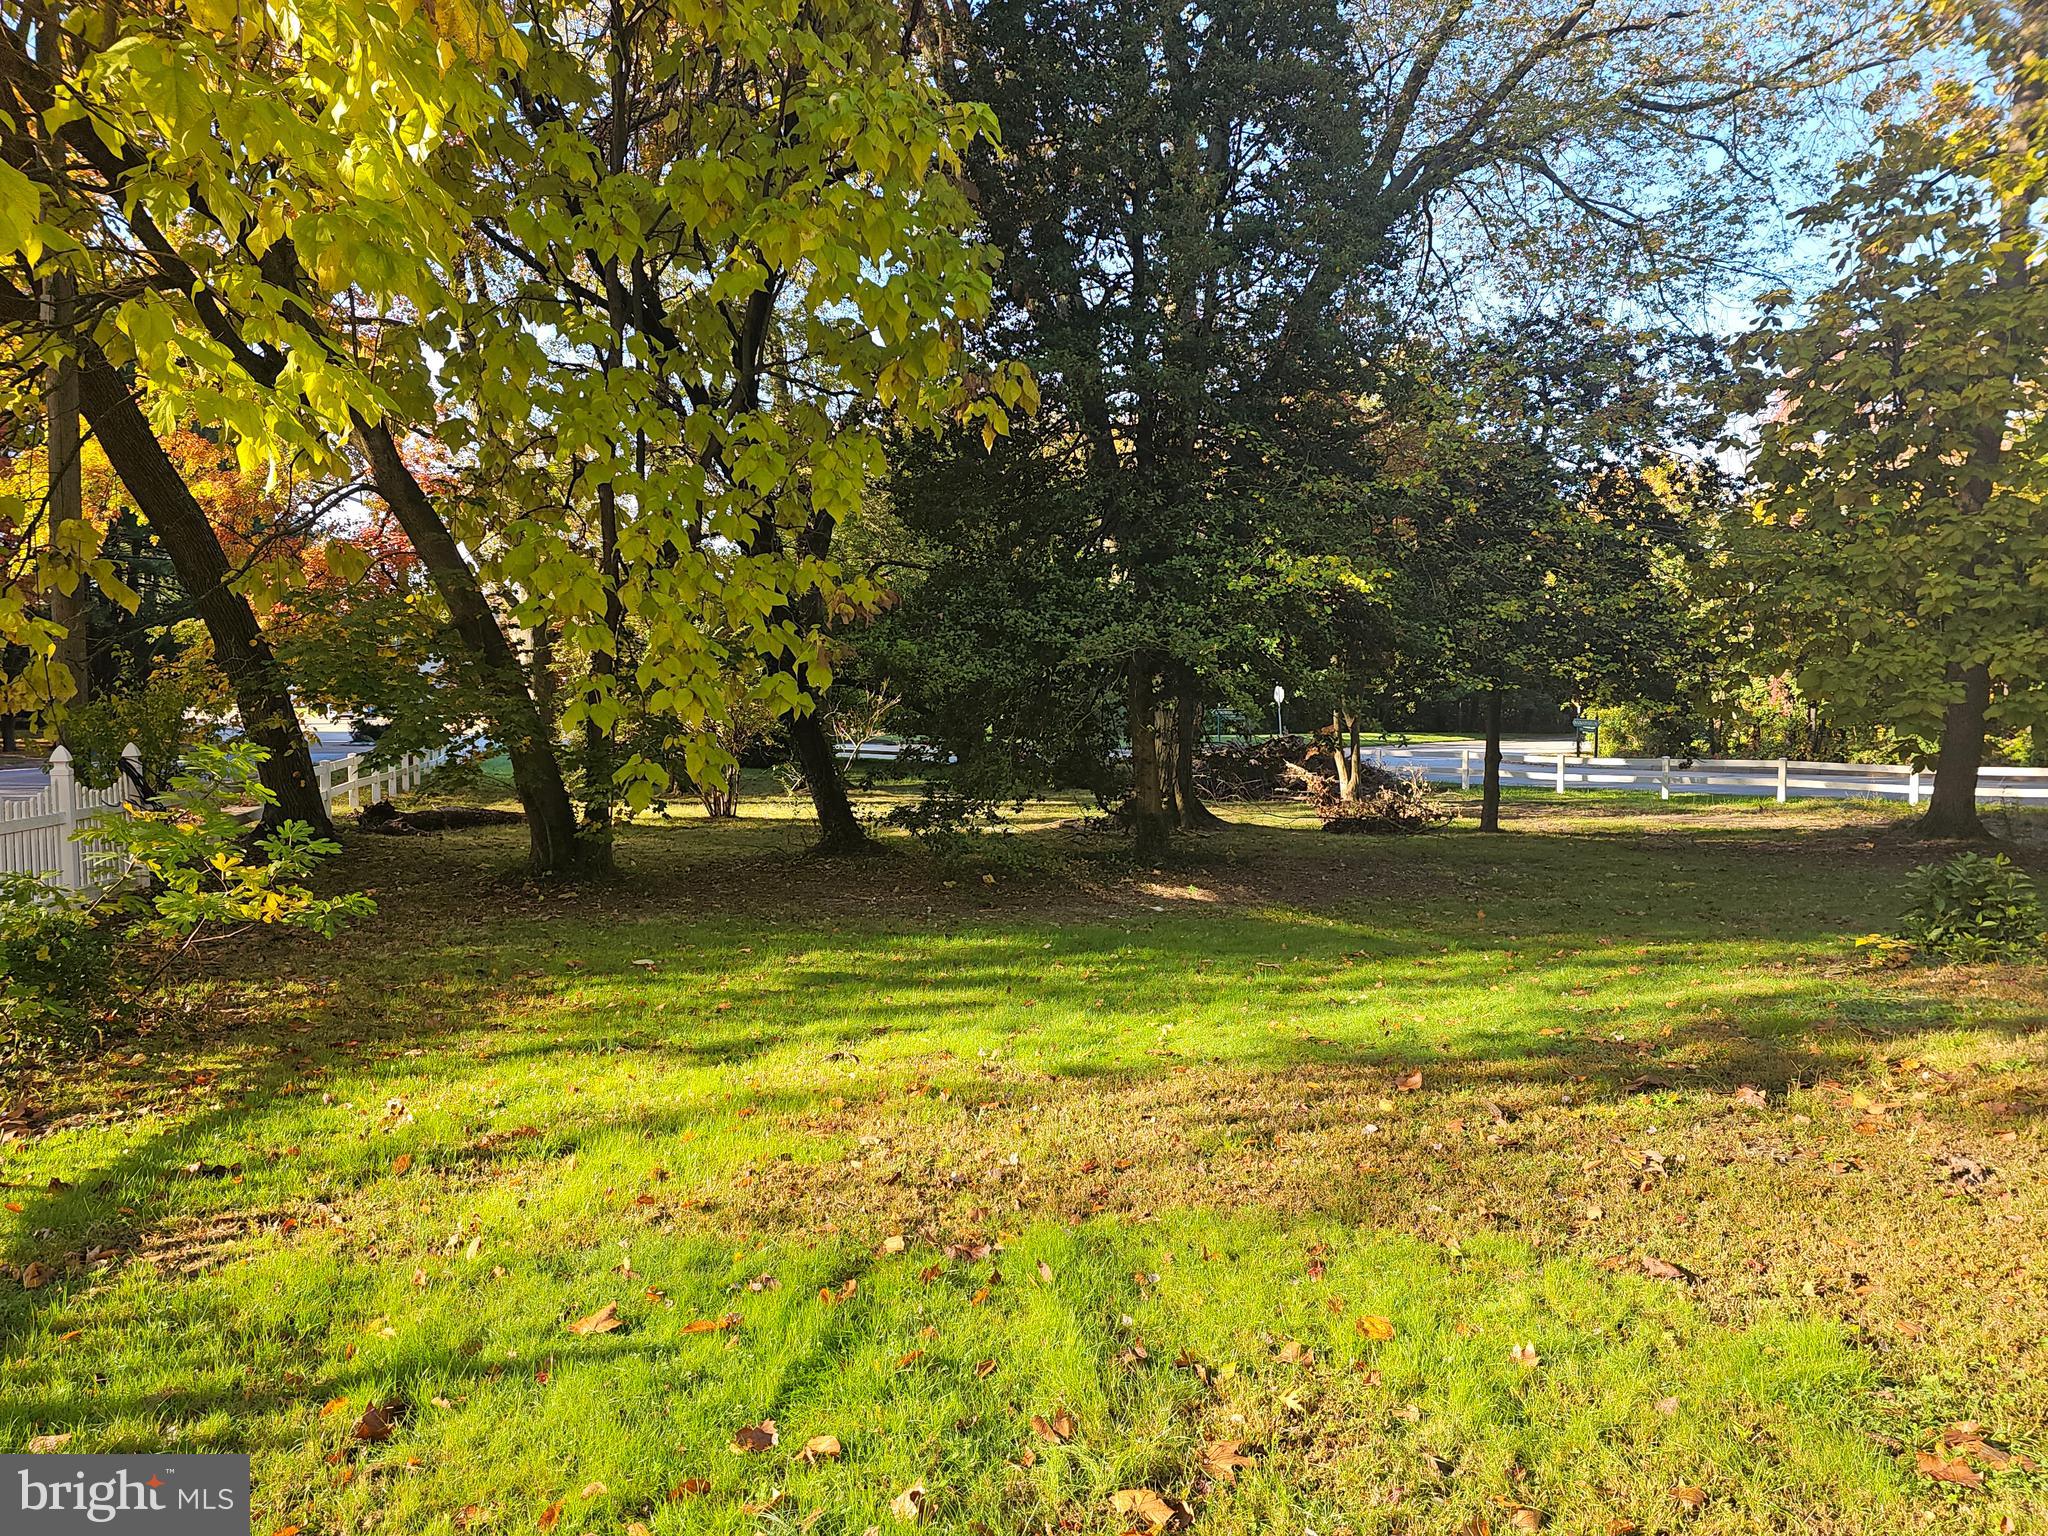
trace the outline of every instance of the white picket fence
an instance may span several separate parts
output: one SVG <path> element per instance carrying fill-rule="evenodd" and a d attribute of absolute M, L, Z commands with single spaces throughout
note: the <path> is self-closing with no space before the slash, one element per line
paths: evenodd
<path fill-rule="evenodd" d="M 1707 795 L 1774 799 L 1778 804 L 1801 798 L 1863 798 L 1900 800 L 1917 807 L 1932 793 L 1934 774 L 1907 765 L 1823 763 L 1797 760 L 1699 759 L 1592 757 L 1561 753 L 1505 753 L 1501 773 L 1502 784 L 1542 788 L 1562 794 L 1574 790 L 1650 790 L 1667 800 L 1676 795 Z M 1484 752 L 1476 748 L 1370 748 L 1371 760 L 1386 768 L 1415 771 L 1435 782 L 1456 783 L 1467 790 L 1481 783 Z M 1980 805 L 2048 803 L 2048 768 L 1984 767 L 1979 774 L 1976 796 Z"/>
<path fill-rule="evenodd" d="M 34 875 L 67 890 L 95 893 L 121 878 L 120 850 L 79 834 L 110 809 L 123 805 L 139 780 L 141 761 L 139 749 L 131 742 L 122 756 L 130 771 L 117 785 L 102 790 L 78 783 L 69 751 L 59 745 L 49 758 L 47 787 L 29 796 L 0 799 L 0 872 Z"/>
<path fill-rule="evenodd" d="M 115 788 L 97 789 L 78 783 L 70 752 L 59 745 L 48 760 L 48 785 L 26 796 L 0 798 L 0 872 L 34 875 L 60 888 L 96 894 L 123 878 L 120 850 L 91 837 L 91 825 L 107 812 L 126 803 L 141 780 L 141 755 L 132 742 L 122 755 L 131 770 Z M 430 771 L 447 760 L 447 750 L 439 748 L 424 753 L 410 754 L 373 769 L 363 753 L 315 765 L 316 782 L 331 809 L 338 800 L 354 811 L 418 787 Z"/>

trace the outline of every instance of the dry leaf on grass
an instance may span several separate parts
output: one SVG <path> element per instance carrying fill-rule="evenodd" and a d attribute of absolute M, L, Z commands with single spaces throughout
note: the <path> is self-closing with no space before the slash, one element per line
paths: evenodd
<path fill-rule="evenodd" d="M 925 1517 L 928 1501 L 927 1491 L 922 1483 L 914 1483 L 906 1488 L 892 1500 L 891 1511 L 895 1518 L 906 1523 L 919 1523 Z"/>
<path fill-rule="evenodd" d="M 557 1499 L 548 1505 L 541 1513 L 538 1519 L 538 1528 L 544 1532 L 551 1531 L 559 1521 L 563 1508 L 563 1500 Z"/>
<path fill-rule="evenodd" d="M 1542 1512 L 1531 1507 L 1523 1506 L 1514 1508 L 1508 1518 L 1508 1525 L 1516 1532 L 1534 1533 L 1543 1529 L 1547 1518 Z"/>
<path fill-rule="evenodd" d="M 28 1452 L 34 1454 L 54 1453 L 63 1449 L 72 1439 L 72 1432 L 61 1432 L 32 1437 L 27 1444 Z"/>
<path fill-rule="evenodd" d="M 814 1463 L 821 1459 L 836 1459 L 842 1455 L 842 1443 L 832 1434 L 818 1434 L 807 1440 L 799 1453 L 799 1458 L 808 1463 Z"/>
<path fill-rule="evenodd" d="M 1733 1094 L 1734 1102 L 1745 1107 L 1760 1108 L 1767 1107 L 1768 1103 L 1767 1095 L 1755 1085 L 1745 1084 L 1738 1087 Z"/>
<path fill-rule="evenodd" d="M 759 1424 L 744 1426 L 735 1433 L 731 1446 L 735 1451 L 746 1453 L 765 1451 L 775 1446 L 779 1440 L 779 1430 L 773 1419 L 764 1419 Z"/>
<path fill-rule="evenodd" d="M 712 1319 L 698 1319 L 686 1324 L 682 1330 L 686 1334 L 696 1334 L 727 1331 L 739 1326 L 741 1319 L 738 1313 L 728 1313 L 720 1317 Z"/>
<path fill-rule="evenodd" d="M 1539 1354 L 1533 1344 L 1524 1343 L 1513 1346 L 1510 1351 L 1512 1359 L 1525 1369 L 1533 1369 L 1540 1364 Z"/>
<path fill-rule="evenodd" d="M 366 1409 L 353 1427 L 353 1434 L 356 1439 L 367 1442 L 380 1442 L 390 1439 L 394 1428 L 395 1412 L 372 1403 Z"/>
<path fill-rule="evenodd" d="M 1121 1489 L 1113 1495 L 1112 1505 L 1117 1514 L 1143 1523 L 1144 1529 L 1150 1532 L 1164 1531 L 1173 1521 L 1176 1509 L 1154 1489 Z"/>
<path fill-rule="evenodd" d="M 1652 1255 L 1645 1254 L 1640 1257 L 1639 1262 L 1642 1272 L 1652 1278 L 1690 1283 L 1695 1283 L 1699 1277 L 1683 1267 Z"/>
<path fill-rule="evenodd" d="M 412 1155 L 408 1153 L 400 1153 L 392 1162 L 392 1171 L 394 1175 L 401 1176 L 408 1172 L 413 1162 Z"/>
<path fill-rule="evenodd" d="M 1226 1484 L 1234 1484 L 1238 1469 L 1251 1467 L 1254 1463 L 1251 1458 L 1243 1454 L 1243 1441 L 1230 1440 L 1207 1443 L 1203 1455 L 1203 1468 L 1213 1480 Z"/>
<path fill-rule="evenodd" d="M 1057 1443 L 1063 1443 L 1071 1440 L 1075 1432 L 1075 1422 L 1070 1412 L 1062 1409 L 1050 1419 L 1035 1414 L 1030 1421 L 1032 1429 L 1045 1439 Z"/>
<path fill-rule="evenodd" d="M 1424 1082 L 1423 1069 L 1417 1068 L 1396 1078 L 1395 1086 L 1398 1091 L 1411 1092 L 1420 1090 Z"/>
<path fill-rule="evenodd" d="M 1371 1340 L 1382 1342 L 1390 1341 L 1395 1335 L 1395 1327 L 1389 1318 L 1376 1315 L 1366 1315 L 1358 1318 L 1355 1324 L 1356 1330 L 1361 1336 Z"/>
<path fill-rule="evenodd" d="M 1916 1452 L 1916 1471 L 1933 1480 L 1973 1489 L 1982 1487 L 1983 1476 L 1961 1459 L 1946 1459 L 1925 1450 Z"/>
<path fill-rule="evenodd" d="M 622 1327 L 623 1323 L 615 1303 L 607 1303 L 596 1311 L 584 1317 L 566 1324 L 566 1328 L 570 1333 L 581 1336 L 609 1333 Z"/>

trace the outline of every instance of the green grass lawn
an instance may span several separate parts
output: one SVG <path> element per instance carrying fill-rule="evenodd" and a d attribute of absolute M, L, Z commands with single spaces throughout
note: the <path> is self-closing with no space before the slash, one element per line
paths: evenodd
<path fill-rule="evenodd" d="M 1325 837 L 1289 808 L 1242 809 L 1171 869 L 1135 870 L 1068 805 L 1035 807 L 1017 836 L 936 862 L 902 842 L 847 866 L 808 863 L 793 807 L 765 796 L 731 827 L 688 819 L 625 830 L 615 883 L 553 891 L 516 876 L 519 828 L 351 842 L 341 877 L 376 889 L 381 915 L 333 945 L 252 938 L 208 956 L 137 1029 L 89 1064 L 12 1083 L 0 1156 L 0 1448 L 251 1450 L 259 1532 L 692 1532 L 1039 1531 L 1732 1533 L 2038 1530 L 2048 1510 L 2048 1236 L 2043 1227 L 2043 976 L 2016 970 L 1870 970 L 1848 939 L 1888 923 L 1912 849 L 1881 809 L 1510 795 L 1510 832 L 1386 840 Z"/>

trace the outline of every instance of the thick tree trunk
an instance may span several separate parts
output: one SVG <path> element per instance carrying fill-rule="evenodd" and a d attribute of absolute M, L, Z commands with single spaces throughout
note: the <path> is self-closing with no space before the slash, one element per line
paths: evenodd
<path fill-rule="evenodd" d="M 1484 832 L 1498 832 L 1500 828 L 1501 772 L 1501 720 L 1502 710 L 1500 689 L 1494 688 L 1487 694 L 1485 716 L 1486 734 L 1483 769 L 1482 803 L 1479 828 Z"/>
<path fill-rule="evenodd" d="M 539 874 L 563 874 L 579 867 L 581 854 L 574 809 L 563 780 L 552 737 L 515 654 L 477 578 L 451 532 L 407 466 L 387 425 L 357 418 L 354 425 L 371 466 L 374 486 L 394 513 L 445 604 L 466 665 L 484 695 L 490 721 L 512 764 L 515 788 L 529 823 L 529 866 Z"/>
<path fill-rule="evenodd" d="M 818 710 L 786 716 L 787 729 L 813 804 L 820 837 L 812 852 L 828 856 L 862 852 L 871 844 L 853 809 L 830 734 L 825 730 Z"/>
<path fill-rule="evenodd" d="M 1137 856 L 1146 862 L 1163 858 L 1170 846 L 1175 819 L 1168 807 L 1168 767 L 1163 757 L 1156 718 L 1159 706 L 1156 667 L 1151 656 L 1141 653 L 1131 658 L 1127 680 L 1127 722 L 1130 739 L 1133 780 L 1131 815 Z"/>
<path fill-rule="evenodd" d="M 1976 786 L 1982 760 L 1990 691 L 1988 668 L 1983 664 L 1951 667 L 1950 682 L 1961 684 L 1961 696 L 1946 707 L 1938 752 L 1935 782 L 1927 808 L 1916 828 L 1925 837 L 1978 839 L 1986 835 L 1976 807 Z"/>
<path fill-rule="evenodd" d="M 1356 799 L 1355 756 L 1346 754 L 1344 743 L 1344 711 L 1341 704 L 1333 710 L 1331 725 L 1332 754 L 1340 801 L 1349 802 Z"/>
<path fill-rule="evenodd" d="M 98 443 L 168 556 L 207 630 L 218 664 L 230 683 L 245 734 L 269 754 L 258 775 L 276 799 L 265 811 L 265 821 L 301 820 L 323 834 L 331 831 L 328 807 L 320 793 L 306 741 L 285 676 L 247 600 L 230 585 L 230 565 L 210 522 L 153 432 L 122 377 L 96 346 L 88 342 L 81 347 L 80 400 Z"/>
<path fill-rule="evenodd" d="M 1201 799 L 1195 781 L 1196 758 L 1202 729 L 1203 707 L 1190 672 L 1181 671 L 1173 715 L 1174 767 L 1174 790 L 1179 826 L 1184 831 L 1224 825 L 1223 821 Z"/>

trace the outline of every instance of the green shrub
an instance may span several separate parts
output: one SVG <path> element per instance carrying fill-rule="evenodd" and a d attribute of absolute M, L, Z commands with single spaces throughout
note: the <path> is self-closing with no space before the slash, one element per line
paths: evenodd
<path fill-rule="evenodd" d="M 273 803 L 275 797 L 258 779 L 258 767 L 268 754 L 249 743 L 195 746 L 165 792 L 149 807 L 128 806 L 95 824 L 93 838 L 120 850 L 125 868 L 146 885 L 142 893 L 123 896 L 121 906 L 138 914 L 132 933 L 172 941 L 185 948 L 200 939 L 259 925 L 300 928 L 330 938 L 348 921 L 375 912 L 375 904 L 361 892 L 321 897 L 303 883 L 322 860 L 341 850 L 337 843 L 318 837 L 304 821 L 286 821 L 252 842 L 249 830 L 228 806 Z"/>
<path fill-rule="evenodd" d="M 78 1044 L 90 1037 L 98 1014 L 114 999 L 114 932 L 78 897 L 23 874 L 0 874 L 0 1057 L 10 1057 L 40 1046 Z"/>
<path fill-rule="evenodd" d="M 1918 867 L 1904 882 L 1910 904 L 1901 921 L 1899 935 L 1925 953 L 1953 961 L 2024 960 L 2041 956 L 2047 924 L 2033 881 L 2005 856 L 1964 853 L 1945 863 Z"/>

